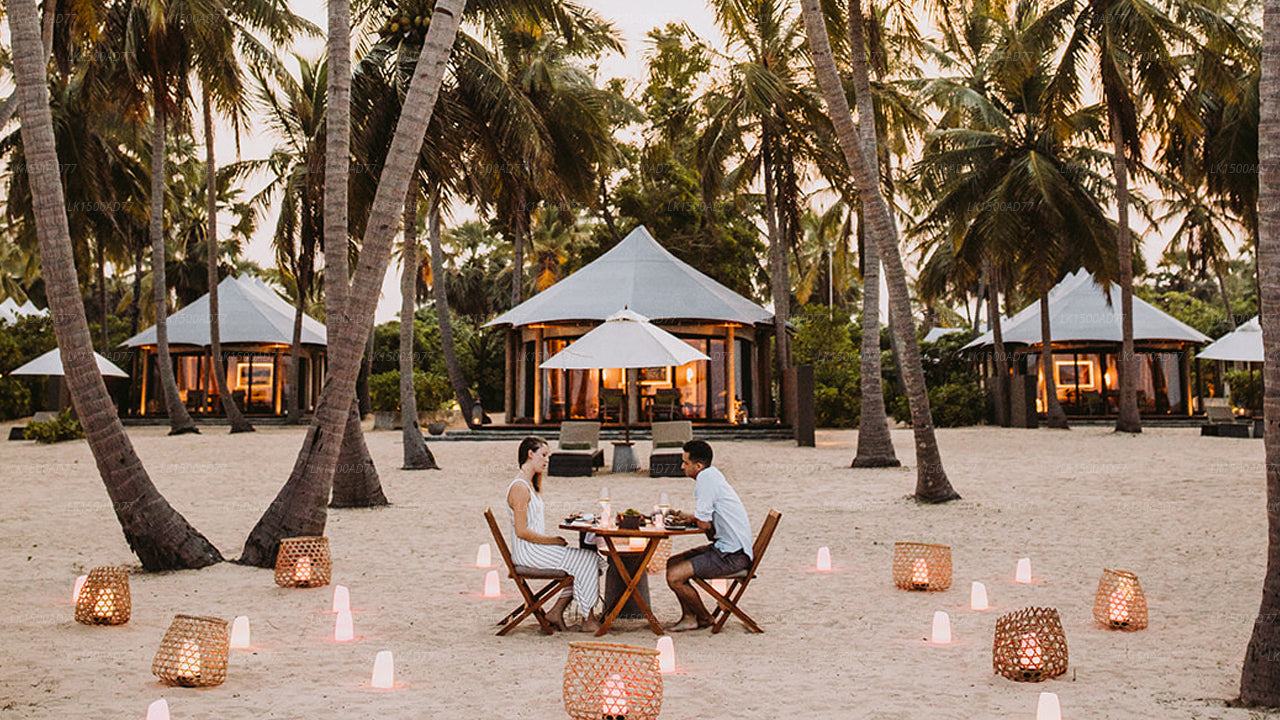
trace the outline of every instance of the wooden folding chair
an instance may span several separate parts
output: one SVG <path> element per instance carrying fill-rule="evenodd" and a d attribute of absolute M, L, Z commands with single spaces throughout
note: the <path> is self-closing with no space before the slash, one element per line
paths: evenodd
<path fill-rule="evenodd" d="M 726 579 L 733 580 L 723 595 L 710 586 L 710 578 L 692 577 L 695 584 L 717 601 L 717 607 L 712 614 L 712 633 L 720 633 L 731 614 L 737 616 L 751 632 L 761 633 L 764 631 L 739 606 L 739 602 L 747 586 L 756 576 L 756 571 L 760 564 L 781 516 L 779 512 L 771 509 L 753 545 L 753 560 L 750 567 L 732 574 L 713 579 Z"/>
<path fill-rule="evenodd" d="M 523 603 L 514 609 L 497 623 L 502 626 L 497 635 L 502 636 L 508 633 L 532 613 L 538 621 L 544 634 L 553 634 L 554 630 L 541 607 L 547 600 L 572 584 L 573 578 L 565 571 L 534 568 L 515 564 L 504 538 L 491 509 L 486 509 L 485 516 L 497 546 L 508 570 L 508 576 L 513 580 L 524 599 Z M 527 580 L 551 580 L 535 593 L 530 589 Z"/>

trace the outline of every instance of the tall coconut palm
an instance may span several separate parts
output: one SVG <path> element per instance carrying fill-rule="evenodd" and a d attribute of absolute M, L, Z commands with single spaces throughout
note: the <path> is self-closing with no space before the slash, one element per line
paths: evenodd
<path fill-rule="evenodd" d="M 911 320 L 910 296 L 899 248 L 896 229 L 887 203 L 881 193 L 875 165 L 869 165 L 867 159 L 872 153 L 864 145 L 854 124 L 828 38 L 820 0 L 802 0 L 801 6 L 815 70 L 835 133 L 865 208 L 869 234 L 883 262 L 889 288 L 891 313 L 900 321 L 892 327 L 901 344 L 903 378 L 907 388 L 917 452 L 917 482 L 914 496 L 921 501 L 935 504 L 960 498 L 949 482 L 942 464 L 932 420 L 917 340 Z M 868 76 L 863 54 L 855 52 L 851 54 L 853 75 Z"/>
<path fill-rule="evenodd" d="M 416 401 L 414 350 L 415 310 L 419 272 L 418 247 L 418 211 L 421 198 L 420 186 L 415 173 L 404 202 L 401 294 L 399 367 L 400 373 L 401 418 L 403 436 L 403 470 L 440 469 L 426 444 L 418 421 Z M 438 226 L 438 195 L 433 194 L 430 202 L 429 219 Z"/>
<path fill-rule="evenodd" d="M 1268 538 L 1267 567 L 1262 589 L 1262 598 L 1243 663 L 1238 703 L 1245 706 L 1280 707 L 1280 666 L 1274 661 L 1280 650 L 1280 566 L 1280 325 L 1277 321 L 1280 316 L 1280 73 L 1280 0 L 1264 0 L 1264 10 L 1260 92 L 1259 156 L 1261 172 L 1258 198 L 1259 224 L 1258 246 L 1261 294 L 1260 298 L 1264 351 L 1264 409 L 1266 428 L 1264 435 Z"/>
<path fill-rule="evenodd" d="M 21 130 L 37 209 L 35 213 L 45 282 L 67 381 L 77 413 L 128 544 L 148 570 L 166 570 L 202 567 L 222 561 L 219 551 L 164 500 L 154 486 L 125 433 L 97 368 L 76 274 L 61 184 L 48 96 L 46 66 L 35 4 L 30 0 L 15 0 L 7 4 L 14 51 L 14 68 L 20 103 Z"/>
<path fill-rule="evenodd" d="M 289 480 L 246 539 L 240 562 L 264 567 L 272 564 L 281 538 L 302 534 L 323 534 L 326 518 L 325 501 L 331 492 L 345 425 L 350 417 L 361 356 L 373 320 L 376 303 L 409 186 L 462 15 L 465 0 L 437 0 L 415 70 L 379 184 L 349 296 L 328 319 L 340 328 L 336 342 L 329 345 L 329 378 Z M 333 114 L 346 114 L 347 104 L 330 97 L 331 123 Z M 331 144 L 327 152 L 336 152 Z"/>

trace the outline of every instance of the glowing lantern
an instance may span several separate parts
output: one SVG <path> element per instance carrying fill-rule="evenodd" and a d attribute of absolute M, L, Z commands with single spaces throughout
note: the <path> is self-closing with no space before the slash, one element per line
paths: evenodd
<path fill-rule="evenodd" d="M 727 580 L 722 578 L 717 578 L 710 581 L 711 587 L 717 592 L 723 595 L 727 592 L 728 585 L 727 584 Z"/>
<path fill-rule="evenodd" d="M 336 613 L 350 609 L 350 604 L 349 591 L 347 587 L 342 585 L 336 585 L 334 589 L 334 593 L 331 612 Z"/>
<path fill-rule="evenodd" d="M 601 711 L 605 720 L 624 720 L 629 710 L 628 697 L 624 681 L 621 675 L 616 673 L 610 675 L 603 683 L 601 691 L 602 704 Z"/>
<path fill-rule="evenodd" d="M 822 572 L 828 572 L 832 570 L 830 551 L 829 547 L 823 546 L 818 549 L 816 561 L 816 570 Z"/>
<path fill-rule="evenodd" d="M 1015 580 L 1019 583 L 1027 584 L 1032 582 L 1031 563 L 1030 558 L 1023 558 L 1018 561 Z"/>
<path fill-rule="evenodd" d="M 1019 641 L 1018 663 L 1023 670 L 1042 670 L 1044 662 L 1043 650 L 1035 633 L 1023 633 Z"/>
<path fill-rule="evenodd" d="M 1111 629 L 1134 631 L 1146 628 L 1148 624 L 1147 604 L 1137 576 L 1130 572 L 1104 569 L 1095 597 L 1093 616 L 1098 622 Z"/>
<path fill-rule="evenodd" d="M 332 572 L 332 566 L 328 538 L 323 536 L 286 538 L 281 540 L 275 564 L 275 583 L 283 587 L 320 587 L 330 583 Z"/>
<path fill-rule="evenodd" d="M 895 586 L 900 589 L 912 591 L 944 591 L 950 587 L 952 580 L 952 568 L 950 546 L 908 542 L 897 542 L 894 547 L 893 574 Z"/>
<path fill-rule="evenodd" d="M 1054 608 L 1038 607 L 1027 607 L 996 619 L 993 647 L 993 668 L 1000 674 L 1012 680 L 1026 682 L 1038 682 L 1062 675 L 1068 668 L 1068 654 L 1066 640 L 1058 613 Z"/>
<path fill-rule="evenodd" d="M 971 609 L 977 611 L 984 611 L 989 609 L 987 592 L 984 584 L 975 580 L 971 587 Z"/>
<path fill-rule="evenodd" d="M 927 589 L 929 582 L 928 563 L 922 558 L 918 558 L 913 562 L 911 583 L 917 589 Z"/>
<path fill-rule="evenodd" d="M 1036 720 L 1061 720 L 1061 713 L 1059 699 L 1056 693 L 1043 692 L 1040 693 L 1037 707 Z"/>
<path fill-rule="evenodd" d="M 76 578 L 73 591 L 73 602 L 78 602 L 80 595 L 80 593 L 87 579 L 88 575 L 81 575 Z"/>
<path fill-rule="evenodd" d="M 159 699 L 151 703 L 148 707 L 146 716 L 146 720 L 170 720 L 170 715 L 167 700 L 163 699 Z"/>
<path fill-rule="evenodd" d="M 131 611 L 130 591 L 127 571 L 121 567 L 103 566 L 92 569 L 77 593 L 75 613 L 75 620 L 81 624 L 94 625 L 117 625 L 125 623 L 130 619 Z"/>
<path fill-rule="evenodd" d="M 949 617 L 947 613 L 942 611 L 936 611 L 933 618 L 931 634 L 931 642 L 934 644 L 949 644 L 951 641 L 951 629 Z"/>
<path fill-rule="evenodd" d="M 225 681 L 230 644 L 227 622 L 220 618 L 180 615 L 175 616 L 161 643 L 152 665 L 152 673 L 168 684 L 192 687 L 218 685 Z"/>
<path fill-rule="evenodd" d="M 377 653 L 374 665 L 371 682 L 372 687 L 382 689 L 391 689 L 394 684 L 394 663 L 391 651 L 385 650 Z"/>
<path fill-rule="evenodd" d="M 247 616 L 237 616 L 233 622 L 230 641 L 230 647 L 234 649 L 249 649 L 250 645 L 250 624 Z"/>
<path fill-rule="evenodd" d="M 479 545 L 476 558 L 476 568 L 488 568 L 492 567 L 491 549 L 490 545 L 486 543 Z"/>
<path fill-rule="evenodd" d="M 665 674 L 670 673 L 675 671 L 675 659 L 674 646 L 672 638 L 668 636 L 658 638 L 656 648 L 659 654 L 658 658 L 659 672 Z"/>
<path fill-rule="evenodd" d="M 309 585 L 312 579 L 312 564 L 309 556 L 301 556 L 295 564 L 293 581 L 299 585 Z"/>
<path fill-rule="evenodd" d="M 353 640 L 353 621 L 352 616 L 349 610 L 343 610 L 338 613 L 335 623 L 334 642 L 347 642 Z"/>
<path fill-rule="evenodd" d="M 484 585 L 483 597 L 488 598 L 496 598 L 501 596 L 499 576 L 497 570 L 491 570 L 486 573 Z"/>
<path fill-rule="evenodd" d="M 568 716 L 574 720 L 655 720 L 662 707 L 663 676 L 660 670 L 660 650 L 652 648 L 638 647 L 612 643 L 570 642 L 563 680 L 563 704 Z"/>

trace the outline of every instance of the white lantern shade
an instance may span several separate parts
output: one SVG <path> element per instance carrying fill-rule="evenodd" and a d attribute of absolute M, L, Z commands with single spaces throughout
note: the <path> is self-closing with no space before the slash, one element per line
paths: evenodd
<path fill-rule="evenodd" d="M 162 698 L 151 703 L 148 707 L 146 716 L 146 720 L 170 720 L 170 715 L 167 700 Z"/>
<path fill-rule="evenodd" d="M 350 609 L 350 599 L 349 590 L 346 586 L 340 585 L 335 585 L 331 612 L 338 613 Z"/>
<path fill-rule="evenodd" d="M 1061 720 L 1061 712 L 1058 694 L 1049 692 L 1040 692 L 1036 716 L 1036 720 Z"/>
<path fill-rule="evenodd" d="M 343 610 L 338 613 L 335 621 L 334 642 L 347 642 L 353 640 L 354 636 L 353 631 L 353 620 L 350 610 Z"/>
<path fill-rule="evenodd" d="M 971 587 L 971 609 L 977 611 L 984 611 L 989 609 L 989 605 L 987 591 L 985 586 L 982 582 L 974 581 Z"/>
<path fill-rule="evenodd" d="M 817 549 L 816 567 L 817 571 L 824 572 L 830 572 L 832 569 L 830 549 L 826 545 Z"/>
<path fill-rule="evenodd" d="M 1030 558 L 1023 558 L 1018 561 L 1016 573 L 1016 582 L 1026 584 L 1032 582 L 1031 562 Z"/>
<path fill-rule="evenodd" d="M 486 573 L 484 584 L 483 597 L 488 598 L 494 598 L 501 597 L 499 574 L 497 570 L 491 570 Z"/>
<path fill-rule="evenodd" d="M 659 653 L 659 672 L 663 674 L 670 673 L 675 671 L 675 659 L 674 646 L 672 638 L 668 636 L 658 638 L 656 648 Z"/>
<path fill-rule="evenodd" d="M 87 580 L 88 575 L 81 575 L 76 578 L 73 591 L 73 602 L 78 603 L 81 590 Z"/>
<path fill-rule="evenodd" d="M 250 645 L 250 625 L 248 616 L 237 616 L 233 622 L 230 640 L 230 648 L 237 649 L 249 649 Z"/>
<path fill-rule="evenodd" d="M 382 689 L 389 689 L 393 687 L 394 683 L 394 664 L 392 652 L 387 650 L 377 652 L 374 665 L 371 683 L 372 687 Z"/>
<path fill-rule="evenodd" d="M 945 611 L 936 611 L 934 615 L 932 624 L 931 641 L 934 644 L 949 644 L 951 641 L 951 628 L 949 616 Z"/>
<path fill-rule="evenodd" d="M 489 543 L 483 543 L 478 548 L 476 558 L 476 568 L 490 568 L 492 564 L 491 548 Z"/>

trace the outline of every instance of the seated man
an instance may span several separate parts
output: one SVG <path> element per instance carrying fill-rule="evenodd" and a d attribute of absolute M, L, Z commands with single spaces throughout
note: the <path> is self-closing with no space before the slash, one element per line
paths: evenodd
<path fill-rule="evenodd" d="M 696 478 L 694 490 L 695 510 L 692 518 L 715 542 L 673 556 L 667 562 L 667 582 L 682 605 L 682 617 L 666 628 L 676 632 L 702 628 L 712 625 L 712 617 L 705 607 L 699 594 L 690 581 L 691 577 L 708 578 L 722 577 L 749 567 L 752 561 L 752 543 L 749 520 L 743 503 L 719 470 L 712 465 L 713 454 L 710 445 L 701 439 L 684 443 L 682 467 L 686 477 Z"/>

